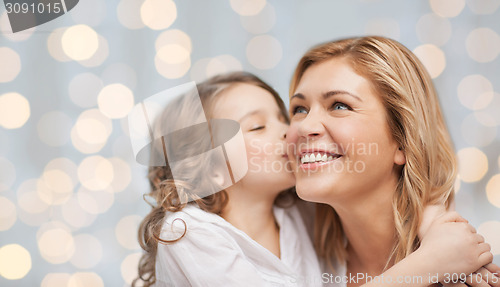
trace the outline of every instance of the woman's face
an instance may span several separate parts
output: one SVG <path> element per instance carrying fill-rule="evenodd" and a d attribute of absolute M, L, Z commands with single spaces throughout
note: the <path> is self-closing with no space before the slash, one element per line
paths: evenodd
<path fill-rule="evenodd" d="M 301 198 L 310 201 L 328 203 L 357 198 L 365 200 L 390 190 L 394 192 L 401 166 L 406 159 L 391 135 L 384 106 L 371 83 L 365 78 L 355 72 L 345 58 L 334 58 L 309 67 L 304 73 L 290 102 L 291 123 L 287 133 L 288 153 L 292 167 L 295 173 L 297 192 Z"/>
<path fill-rule="evenodd" d="M 239 122 L 241 127 L 245 142 L 248 164 L 248 171 L 244 178 L 236 184 L 244 188 L 271 195 L 275 194 L 294 185 L 294 177 L 289 166 L 284 136 L 288 125 L 271 93 L 262 88 L 249 84 L 241 83 L 230 87 L 219 96 L 214 106 L 213 117 L 231 119 Z"/>

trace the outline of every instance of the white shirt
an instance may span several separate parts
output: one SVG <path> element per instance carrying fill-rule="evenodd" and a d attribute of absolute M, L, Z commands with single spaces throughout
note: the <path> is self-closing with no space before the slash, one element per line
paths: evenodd
<path fill-rule="evenodd" d="M 182 211 L 168 214 L 163 224 L 161 238 L 169 240 L 180 237 L 184 230 L 184 226 L 180 218 L 186 223 L 187 230 L 185 236 L 175 243 L 169 244 L 158 244 L 158 250 L 156 260 L 156 286 L 298 286 L 321 286 L 321 271 L 317 257 L 303 221 L 296 206 L 285 208 L 274 207 L 274 215 L 279 226 L 280 250 L 281 259 L 255 241 L 242 231 L 238 229 L 216 214 L 205 212 L 193 204 L 188 204 Z"/>

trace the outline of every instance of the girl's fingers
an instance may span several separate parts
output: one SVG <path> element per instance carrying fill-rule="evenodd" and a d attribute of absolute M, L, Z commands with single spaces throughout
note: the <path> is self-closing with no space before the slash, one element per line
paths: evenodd
<path fill-rule="evenodd" d="M 483 236 L 479 234 L 475 234 L 475 236 L 477 243 L 478 243 L 480 244 L 485 242 L 485 240 Z"/>
<path fill-rule="evenodd" d="M 487 269 L 484 267 L 483 267 L 476 271 L 477 275 L 475 276 L 481 276 L 482 280 L 487 283 L 487 286 L 498 287 L 500 286 L 500 279 Z"/>
<path fill-rule="evenodd" d="M 497 275 L 495 276 L 500 277 L 500 267 L 497 265 L 493 263 L 489 263 L 491 264 L 487 264 L 485 267 L 487 270 L 494 274 L 496 273 Z"/>
<path fill-rule="evenodd" d="M 479 265 L 484 266 L 488 264 L 492 263 L 493 259 L 493 255 L 491 252 L 487 251 L 488 252 L 480 253 L 478 261 L 479 261 Z M 480 248 L 484 248 L 484 249 L 488 247 L 489 248 L 489 244 L 485 243 L 481 243 L 480 245 Z M 487 247 L 482 247 L 481 245 L 488 245 Z M 493 273 L 495 273 L 494 271 Z"/>
<path fill-rule="evenodd" d="M 467 284 L 468 285 L 472 287 L 489 287 L 491 286 L 487 283 L 485 281 L 480 273 L 474 273 L 467 276 L 466 282 Z M 480 270 L 483 269 L 482 267 Z M 479 270 L 477 271 L 479 272 Z"/>

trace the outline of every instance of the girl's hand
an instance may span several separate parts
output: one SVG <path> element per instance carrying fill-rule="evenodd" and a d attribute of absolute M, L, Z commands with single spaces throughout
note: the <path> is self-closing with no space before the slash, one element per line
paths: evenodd
<path fill-rule="evenodd" d="M 439 281 L 443 282 L 453 274 L 470 274 L 493 261 L 493 256 L 490 250 L 490 245 L 484 242 L 484 238 L 480 235 L 476 233 L 476 229 L 472 226 L 456 212 L 445 212 L 443 215 L 437 215 L 436 219 L 430 223 L 429 227 L 419 232 L 423 237 L 421 241 L 421 245 L 417 251 L 423 254 L 424 258 L 428 258 L 432 263 L 434 272 L 438 274 Z M 438 209 L 436 213 L 442 213 Z M 493 285 L 483 285 L 486 286 L 497 286 Z M 425 214 L 423 222 L 425 224 Z"/>

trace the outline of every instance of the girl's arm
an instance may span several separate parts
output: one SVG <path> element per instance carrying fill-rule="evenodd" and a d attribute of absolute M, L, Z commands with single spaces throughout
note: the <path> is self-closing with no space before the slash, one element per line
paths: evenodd
<path fill-rule="evenodd" d="M 436 219 L 427 230 L 420 246 L 417 250 L 385 272 L 380 276 L 378 281 L 373 281 L 362 286 L 368 287 L 377 286 L 428 286 L 436 283 L 449 281 L 453 274 L 465 276 L 492 262 L 493 256 L 490 251 L 490 247 L 471 225 L 455 212 L 447 212 Z M 484 274 L 489 273 L 488 284 L 483 283 L 470 284 L 474 286 L 500 286 L 499 274 L 495 272 L 496 265 L 489 264 L 487 268 L 491 271 L 482 270 Z M 463 283 L 452 286 L 467 286 Z"/>

